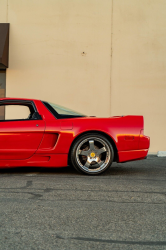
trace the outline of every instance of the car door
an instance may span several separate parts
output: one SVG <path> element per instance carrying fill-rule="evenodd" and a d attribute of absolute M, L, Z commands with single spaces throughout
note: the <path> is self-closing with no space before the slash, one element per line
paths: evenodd
<path fill-rule="evenodd" d="M 29 115 L 29 117 L 22 119 L 15 119 L 9 120 L 11 119 L 1 120 L 0 123 L 0 160 L 21 160 L 30 158 L 36 151 L 38 148 L 42 140 L 45 128 L 45 122 L 40 116 L 33 119 L 33 113 L 37 112 L 30 106 L 29 102 L 27 107 L 31 109 L 31 111 Z M 23 103 L 23 106 L 26 106 L 26 103 Z M 22 103 L 17 104 L 15 105 L 22 105 Z M 12 103 L 8 103 L 9 106 Z M 4 102 L 3 105 L 5 104 Z"/>

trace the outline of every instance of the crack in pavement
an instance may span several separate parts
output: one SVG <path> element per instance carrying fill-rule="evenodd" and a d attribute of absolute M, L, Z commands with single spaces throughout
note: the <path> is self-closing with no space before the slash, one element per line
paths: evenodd
<path fill-rule="evenodd" d="M 119 244 L 136 245 L 140 245 L 157 246 L 162 246 L 166 245 L 166 241 L 121 241 L 117 240 L 101 239 L 92 238 L 80 237 L 71 237 L 67 238 L 57 235 L 56 236 L 57 239 L 70 240 L 75 240 L 84 241 L 95 242 L 104 243 L 115 244 Z"/>

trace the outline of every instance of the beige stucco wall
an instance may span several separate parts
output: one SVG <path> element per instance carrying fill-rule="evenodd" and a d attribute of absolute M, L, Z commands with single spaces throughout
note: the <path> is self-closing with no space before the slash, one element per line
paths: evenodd
<path fill-rule="evenodd" d="M 78 0 L 36 0 L 32 1 L 26 0 L 8 0 L 8 21 L 10 24 L 10 43 L 9 68 L 7 74 L 7 96 L 19 96 L 37 98 L 51 101 L 91 115 L 96 114 L 106 116 L 110 115 L 110 57 L 111 35 L 110 31 L 111 19 L 111 1 L 107 0 L 106 1 L 86 0 L 82 1 Z"/>
<path fill-rule="evenodd" d="M 105 116 L 115 115 L 140 114 L 144 115 L 145 121 L 145 133 L 151 137 L 151 146 L 150 151 L 166 150 L 166 131 L 165 127 L 166 119 L 166 29 L 165 0 L 73 0 L 23 0 L 0 0 L 0 22 L 10 22 L 9 68 L 7 70 L 7 96 L 34 98 L 48 100 L 90 115 Z"/>
<path fill-rule="evenodd" d="M 166 8 L 166 0 L 124 0 L 126 1 L 116 0 L 114 1 L 113 24 L 113 39 L 112 44 L 113 48 L 112 67 L 111 96 L 111 115 L 128 114 L 139 114 L 144 115 L 145 127 L 145 133 L 151 137 L 151 146 L 150 151 L 153 152 L 160 150 L 166 151 L 166 16 L 165 12 Z"/>

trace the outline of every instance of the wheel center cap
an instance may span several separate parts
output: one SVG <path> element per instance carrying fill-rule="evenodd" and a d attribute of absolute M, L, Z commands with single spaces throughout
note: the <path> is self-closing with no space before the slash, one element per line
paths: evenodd
<path fill-rule="evenodd" d="M 95 157 L 95 153 L 93 152 L 92 151 L 90 155 L 93 159 Z"/>

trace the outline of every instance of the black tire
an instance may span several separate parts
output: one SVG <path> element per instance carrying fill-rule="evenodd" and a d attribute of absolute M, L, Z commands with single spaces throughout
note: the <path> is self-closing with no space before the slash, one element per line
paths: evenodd
<path fill-rule="evenodd" d="M 108 170 L 111 165 L 114 158 L 114 151 L 112 146 L 109 140 L 104 136 L 100 134 L 96 133 L 87 133 L 78 138 L 73 145 L 70 152 L 69 160 L 73 166 L 78 172 L 90 175 L 95 175 L 100 174 Z"/>

